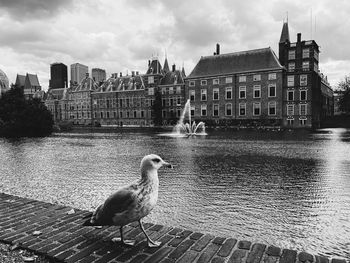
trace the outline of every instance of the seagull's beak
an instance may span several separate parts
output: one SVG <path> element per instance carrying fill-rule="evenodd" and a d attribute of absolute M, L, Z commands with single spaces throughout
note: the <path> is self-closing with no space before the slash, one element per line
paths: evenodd
<path fill-rule="evenodd" d="M 173 165 L 169 163 L 165 162 L 163 162 L 163 166 L 167 167 L 168 168 L 173 168 Z"/>

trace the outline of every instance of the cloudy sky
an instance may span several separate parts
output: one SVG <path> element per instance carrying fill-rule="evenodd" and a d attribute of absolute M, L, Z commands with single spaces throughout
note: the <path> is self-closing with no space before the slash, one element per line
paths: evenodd
<path fill-rule="evenodd" d="M 213 54 L 216 42 L 221 44 L 221 53 L 227 53 L 271 46 L 278 55 L 278 44 L 283 22 L 288 12 L 291 41 L 296 41 L 296 34 L 301 31 L 303 40 L 315 39 L 321 48 L 320 61 L 320 69 L 327 75 L 331 85 L 335 86 L 344 76 L 350 74 L 350 49 L 348 32 L 350 27 L 350 2 L 345 0 L 296 0 L 292 1 L 282 0 L 261 1 L 257 0 L 177 0 L 13 0 L 0 0 L 0 68 L 8 75 L 10 83 L 15 81 L 16 74 L 37 73 L 43 89 L 47 90 L 50 77 L 50 64 L 54 62 L 62 62 L 67 65 L 78 62 L 88 65 L 90 70 L 94 67 L 105 68 L 109 77 L 110 73 L 137 70 L 142 73 L 146 72 L 147 62 L 153 55 L 157 55 L 162 63 L 166 52 L 170 66 L 173 62 L 178 67 L 185 66 L 186 73 L 189 74 L 201 56 Z"/>

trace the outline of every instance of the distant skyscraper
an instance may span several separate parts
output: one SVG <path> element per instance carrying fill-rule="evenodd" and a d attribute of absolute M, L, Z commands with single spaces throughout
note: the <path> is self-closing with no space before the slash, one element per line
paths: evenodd
<path fill-rule="evenodd" d="M 74 84 L 79 84 L 82 80 L 86 78 L 86 73 L 88 73 L 88 66 L 78 63 L 76 63 L 71 65 L 71 82 Z"/>
<path fill-rule="evenodd" d="M 67 70 L 67 66 L 65 64 L 61 63 L 52 63 L 50 67 L 50 74 L 51 74 L 49 86 L 50 89 L 61 89 L 65 88 L 68 84 Z"/>
<path fill-rule="evenodd" d="M 105 81 L 106 79 L 106 71 L 103 69 L 97 68 L 93 68 L 92 71 L 92 78 L 96 83 L 100 83 Z"/>

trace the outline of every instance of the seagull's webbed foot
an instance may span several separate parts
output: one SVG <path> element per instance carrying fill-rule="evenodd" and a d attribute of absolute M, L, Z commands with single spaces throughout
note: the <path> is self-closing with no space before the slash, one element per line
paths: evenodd
<path fill-rule="evenodd" d="M 135 241 L 133 240 L 126 240 L 119 238 L 121 237 L 115 237 L 117 238 L 113 238 L 112 241 L 112 242 L 117 243 L 122 243 L 124 245 L 129 246 L 133 246 L 135 245 Z"/>
<path fill-rule="evenodd" d="M 147 239 L 148 243 L 148 246 L 151 247 L 159 247 L 161 244 L 161 242 L 151 240 L 144 229 L 142 223 L 140 219 L 139 222 L 141 229 L 145 235 Z"/>
<path fill-rule="evenodd" d="M 129 246 L 134 246 L 135 242 L 134 240 L 124 240 L 122 228 L 124 227 L 122 225 L 120 228 L 120 237 L 113 238 L 112 241 L 113 242 L 120 242 L 124 245 Z"/>

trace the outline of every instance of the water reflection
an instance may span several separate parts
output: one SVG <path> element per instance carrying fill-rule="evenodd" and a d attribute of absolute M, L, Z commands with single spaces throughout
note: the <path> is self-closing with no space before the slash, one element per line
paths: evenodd
<path fill-rule="evenodd" d="M 174 170 L 160 170 L 160 192 L 158 206 L 148 219 L 157 223 L 190 228 L 194 230 L 262 242 L 294 249 L 301 249 L 311 253 L 349 257 L 350 211 L 350 158 L 349 130 L 331 129 L 312 134 L 304 131 L 294 132 L 256 132 L 208 131 L 207 137 L 179 138 L 172 138 L 156 135 L 152 132 L 112 133 L 72 133 L 58 134 L 49 138 L 12 141 L 0 140 L 0 190 L 4 192 L 77 207 L 85 209 L 93 209 L 117 188 L 138 178 L 140 161 L 143 156 L 150 153 L 156 153 L 175 165 Z"/>

